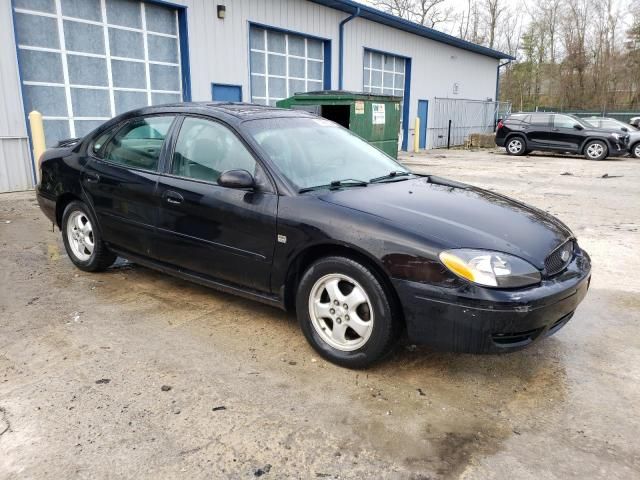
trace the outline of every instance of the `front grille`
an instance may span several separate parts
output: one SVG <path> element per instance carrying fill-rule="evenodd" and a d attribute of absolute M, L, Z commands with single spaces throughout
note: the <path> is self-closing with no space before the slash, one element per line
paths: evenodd
<path fill-rule="evenodd" d="M 559 273 L 564 270 L 571 261 L 574 254 L 574 240 L 569 240 L 557 248 L 545 259 L 545 270 L 547 276 L 552 276 Z"/>

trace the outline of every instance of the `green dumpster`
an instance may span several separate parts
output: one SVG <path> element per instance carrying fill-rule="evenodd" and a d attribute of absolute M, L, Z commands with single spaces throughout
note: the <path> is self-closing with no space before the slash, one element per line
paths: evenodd
<path fill-rule="evenodd" d="M 281 108 L 286 108 L 304 110 L 329 119 L 349 129 L 371 144 L 393 157 L 397 158 L 400 121 L 402 112 L 401 103 L 402 97 L 343 91 L 318 91 L 314 92 L 298 93 L 291 97 L 278 101 L 276 105 Z"/>

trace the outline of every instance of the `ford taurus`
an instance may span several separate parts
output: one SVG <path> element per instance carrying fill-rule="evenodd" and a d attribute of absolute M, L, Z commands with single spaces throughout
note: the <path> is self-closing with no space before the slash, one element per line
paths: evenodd
<path fill-rule="evenodd" d="M 41 178 L 36 194 L 42 211 L 60 230 L 69 259 L 80 269 L 93 272 L 107 269 L 119 256 L 166 273 L 296 312 L 304 336 L 323 357 L 345 367 L 362 368 L 383 357 L 403 334 L 412 342 L 460 352 L 506 352 L 516 350 L 555 333 L 566 324 L 587 292 L 590 280 L 590 260 L 567 225 L 549 214 L 499 194 L 436 176 L 415 174 L 343 127 L 307 113 L 252 105 L 191 103 L 149 107 L 119 115 L 82 139 L 65 141 L 45 152 L 39 160 Z"/>

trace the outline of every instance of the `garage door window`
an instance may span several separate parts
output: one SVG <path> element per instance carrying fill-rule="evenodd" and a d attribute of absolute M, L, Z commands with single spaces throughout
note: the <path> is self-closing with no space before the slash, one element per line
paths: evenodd
<path fill-rule="evenodd" d="M 177 10 L 133 0 L 15 0 L 14 4 L 17 45 L 26 111 L 37 110 L 43 114 L 47 144 L 50 145 L 63 138 L 82 136 L 113 116 L 137 107 L 182 100 L 179 30 Z"/>
<path fill-rule="evenodd" d="M 404 96 L 405 75 L 405 58 L 394 56 L 368 50 L 365 49 L 364 58 L 363 86 L 365 92 L 370 92 L 375 94 L 392 95 L 402 97 Z"/>
<path fill-rule="evenodd" d="M 250 32 L 251 99 L 254 103 L 265 104 L 274 106 L 277 100 L 287 98 L 295 93 L 319 90 L 323 89 L 323 82 L 325 65 L 324 58 L 324 41 L 313 38 L 252 26 Z"/>

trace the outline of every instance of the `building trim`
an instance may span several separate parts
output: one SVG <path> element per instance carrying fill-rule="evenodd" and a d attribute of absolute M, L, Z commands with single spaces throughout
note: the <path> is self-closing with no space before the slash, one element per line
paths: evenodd
<path fill-rule="evenodd" d="M 426 38 L 489 57 L 497 59 L 508 59 L 515 60 L 515 58 L 509 54 L 463 40 L 459 38 L 424 26 L 381 11 L 369 6 L 363 5 L 352 0 L 307 0 L 314 3 L 345 12 L 354 15 L 359 9 L 360 13 L 357 17 L 362 18 Z"/>
<path fill-rule="evenodd" d="M 33 153 L 33 147 L 30 123 L 28 119 L 29 112 L 27 112 L 27 107 L 23 92 L 23 71 L 20 63 L 18 51 L 18 39 L 15 26 L 16 24 L 15 0 L 11 0 L 10 4 L 12 19 L 12 23 L 14 42 L 14 47 L 18 73 L 19 90 L 22 104 L 25 124 L 26 128 L 30 162 L 31 166 L 32 179 L 33 185 L 37 185 L 37 176 L 35 160 L 36 160 Z"/>

